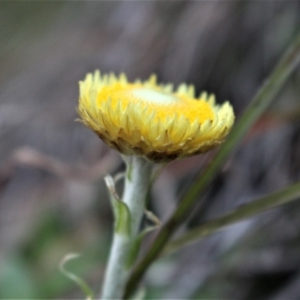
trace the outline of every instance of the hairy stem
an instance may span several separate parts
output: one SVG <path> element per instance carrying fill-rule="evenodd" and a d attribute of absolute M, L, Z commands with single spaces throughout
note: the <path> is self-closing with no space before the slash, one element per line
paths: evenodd
<path fill-rule="evenodd" d="M 125 285 L 129 275 L 130 267 L 128 264 L 131 247 L 138 234 L 141 221 L 144 211 L 146 198 L 151 179 L 152 169 L 152 164 L 142 158 L 136 157 L 130 157 L 128 160 L 123 199 L 122 201 L 127 205 L 130 213 L 130 226 L 129 233 L 121 230 L 116 230 L 114 233 L 113 241 L 104 281 L 101 299 L 121 299 L 124 292 Z"/>
<path fill-rule="evenodd" d="M 132 237 L 136 237 L 137 233 L 138 233 L 142 217 L 144 213 L 145 205 L 146 198 L 151 181 L 153 165 L 154 164 L 142 158 L 135 156 L 133 156 L 127 166 L 128 172 L 126 173 L 125 186 L 123 200 L 127 205 L 131 214 L 131 233 Z"/>

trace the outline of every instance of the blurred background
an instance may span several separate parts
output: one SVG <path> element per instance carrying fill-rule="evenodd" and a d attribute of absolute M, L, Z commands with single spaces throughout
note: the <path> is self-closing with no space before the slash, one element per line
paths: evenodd
<path fill-rule="evenodd" d="M 106 147 L 93 133 L 77 121 L 78 81 L 83 79 L 86 73 L 99 69 L 104 72 L 125 72 L 130 79 L 147 79 L 151 73 L 156 73 L 160 82 L 186 82 L 194 84 L 198 93 L 204 90 L 215 94 L 219 103 L 230 100 L 238 118 L 290 43 L 300 30 L 300 1 L 264 1 L 62 1 L 44 2 L 42 1 L 0 2 L 0 299 L 82 299 L 83 295 L 77 286 L 59 271 L 59 262 L 67 253 L 82 253 L 81 257 L 67 265 L 70 270 L 82 277 L 98 292 L 103 275 L 111 238 L 112 216 L 106 190 L 102 177 L 105 172 L 115 174 L 123 170 L 124 166 L 118 154 Z M 147 299 L 299 299 L 300 289 L 300 202 L 294 202 L 246 221 L 239 223 L 157 262 L 146 276 Z M 210 219 L 251 200 L 297 181 L 300 177 L 300 71 L 299 67 L 289 79 L 276 102 L 252 129 L 206 193 L 201 206 L 195 210 L 186 227 L 193 227 L 206 219 Z M 164 221 L 195 176 L 212 156 L 213 152 L 209 154 L 171 163 L 163 170 L 152 192 L 151 210 Z"/>

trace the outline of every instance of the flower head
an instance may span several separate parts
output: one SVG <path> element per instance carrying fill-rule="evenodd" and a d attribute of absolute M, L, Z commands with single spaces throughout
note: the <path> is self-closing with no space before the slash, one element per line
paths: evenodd
<path fill-rule="evenodd" d="M 102 75 L 97 71 L 93 74 L 87 74 L 85 80 L 80 83 L 80 96 L 78 110 L 82 122 L 91 129 L 108 145 L 126 155 L 140 155 L 157 162 L 164 162 L 205 152 L 220 144 L 228 133 L 234 122 L 234 114 L 231 105 L 227 102 L 220 106 L 215 104 L 215 96 L 203 93 L 196 99 L 193 86 L 182 84 L 174 91 L 172 84 L 157 84 L 155 75 L 143 82 L 139 80 L 129 83 L 124 73 L 117 77 L 113 74 Z"/>

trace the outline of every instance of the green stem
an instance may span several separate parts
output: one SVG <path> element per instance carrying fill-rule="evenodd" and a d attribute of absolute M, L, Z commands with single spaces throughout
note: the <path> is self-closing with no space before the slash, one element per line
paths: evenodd
<path fill-rule="evenodd" d="M 115 232 L 113 239 L 108 264 L 107 264 L 105 276 L 102 289 L 102 294 L 101 299 L 121 299 L 125 284 L 128 277 L 128 270 L 126 266 L 129 250 L 130 252 L 130 238 L 124 235 Z"/>
<path fill-rule="evenodd" d="M 129 158 L 132 160 L 127 164 L 128 172 L 126 173 L 125 186 L 123 200 L 127 205 L 131 214 L 131 233 L 132 237 L 136 237 L 139 230 L 142 217 L 144 213 L 146 197 L 150 186 L 152 177 L 153 163 L 149 162 L 142 158 L 134 156 Z"/>
<path fill-rule="evenodd" d="M 157 236 L 154 242 L 131 276 L 127 284 L 125 297 L 128 297 L 135 289 L 146 271 L 150 265 L 159 255 L 174 232 L 184 221 L 191 211 L 198 198 L 199 193 L 203 192 L 219 170 L 222 165 L 231 152 L 242 139 L 249 128 L 262 114 L 274 99 L 288 77 L 297 65 L 300 59 L 300 34 L 295 40 L 293 44 L 287 51 L 269 78 L 258 92 L 240 119 L 236 124 L 228 137 L 227 142 L 223 144 L 215 158 L 212 162 L 190 188 L 186 195 L 173 214 L 168 220 Z"/>
<path fill-rule="evenodd" d="M 128 157 L 127 170 L 123 197 L 123 201 L 127 206 L 130 213 L 130 227 L 128 231 L 122 230 L 116 226 L 113 239 L 112 246 L 104 280 L 102 295 L 102 299 L 121 299 L 130 270 L 130 266 L 128 265 L 130 252 L 133 244 L 138 234 L 142 217 L 144 213 L 146 197 L 151 180 L 152 170 L 152 164 L 142 158 L 136 157 Z"/>
<path fill-rule="evenodd" d="M 193 243 L 227 226 L 243 220 L 254 216 L 265 211 L 290 202 L 295 200 L 300 197 L 300 182 L 270 195 L 263 197 L 249 203 L 243 205 L 235 210 L 215 219 L 202 224 L 188 232 L 182 236 L 169 243 L 164 250 L 163 254 L 168 254 L 188 245 Z"/>

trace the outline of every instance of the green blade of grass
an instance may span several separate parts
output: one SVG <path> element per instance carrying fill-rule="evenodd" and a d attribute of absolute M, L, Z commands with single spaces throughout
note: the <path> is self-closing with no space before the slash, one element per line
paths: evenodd
<path fill-rule="evenodd" d="M 168 254 L 172 252 L 176 251 L 183 247 L 193 243 L 225 227 L 235 223 L 254 216 L 265 211 L 290 202 L 295 200 L 300 197 L 300 182 L 270 195 L 260 198 L 249 203 L 245 204 L 226 214 L 210 221 L 208 221 L 191 230 L 182 236 L 172 241 L 168 244 L 162 254 Z"/>
<path fill-rule="evenodd" d="M 68 261 L 78 258 L 80 255 L 81 254 L 73 253 L 69 253 L 61 261 L 59 266 L 62 273 L 71 280 L 79 286 L 86 297 L 86 300 L 94 300 L 95 298 L 93 291 L 91 289 L 85 281 L 78 276 L 74 274 L 74 273 L 67 270 L 65 266 Z"/>

